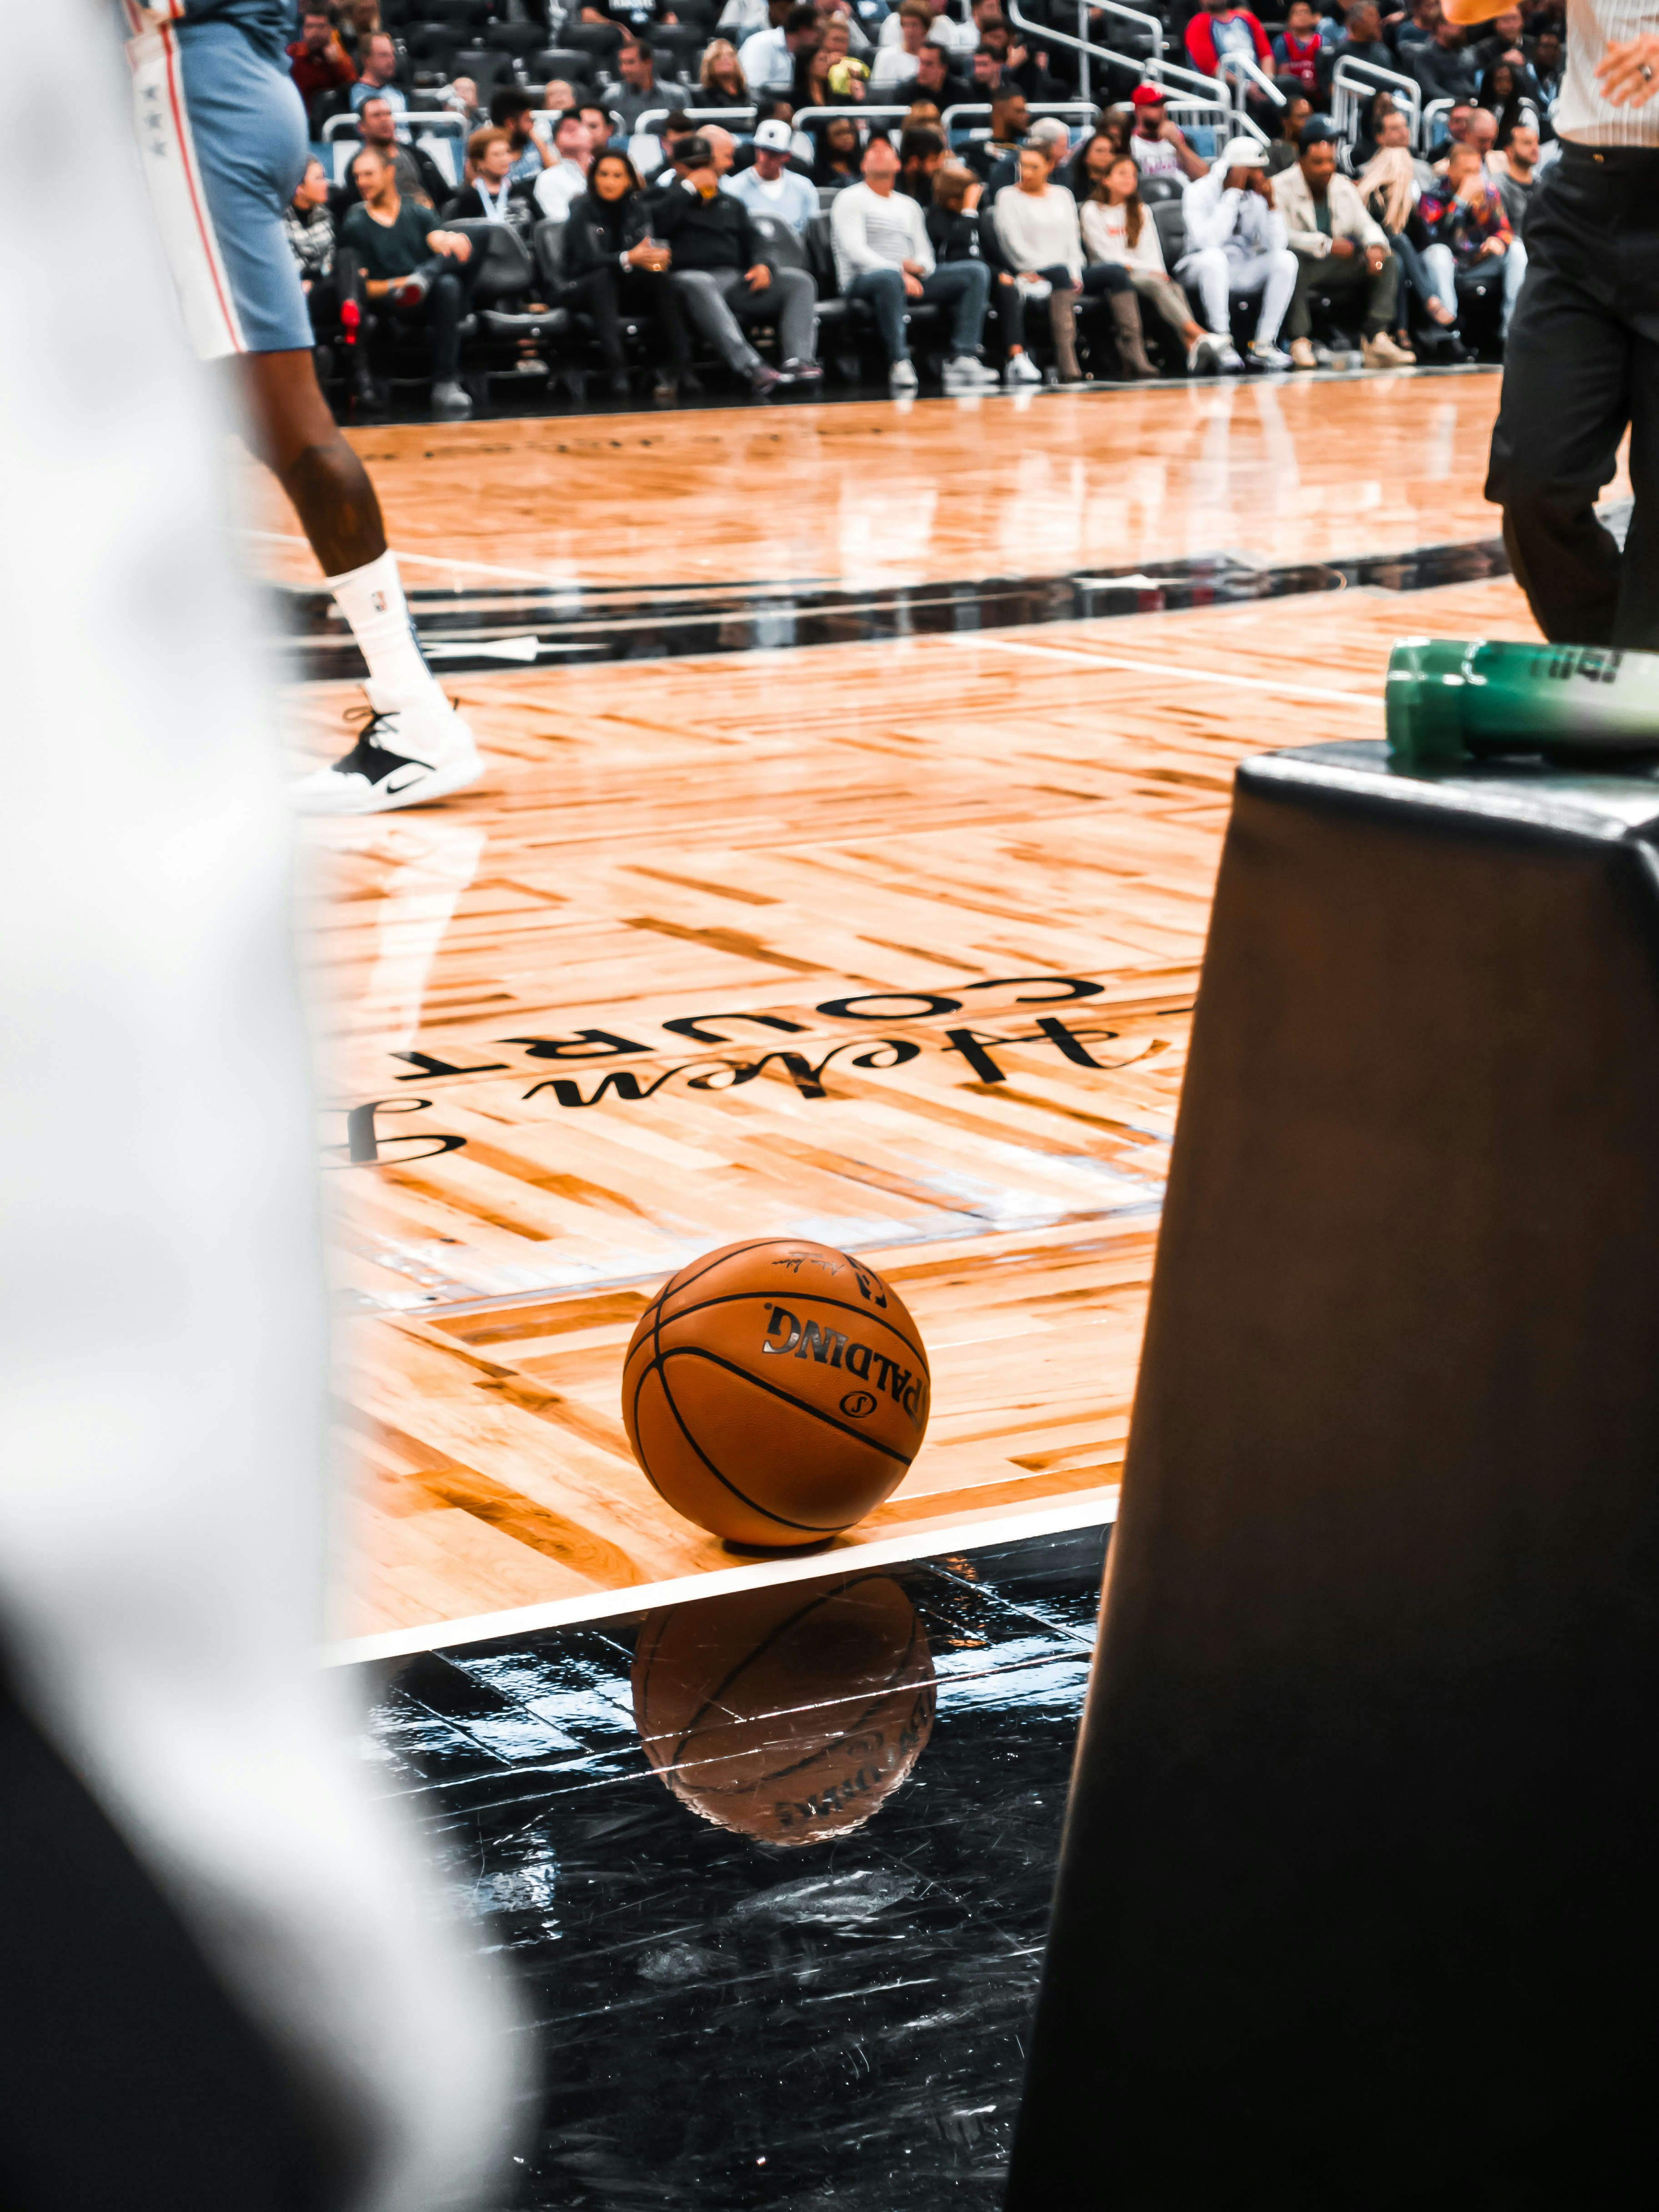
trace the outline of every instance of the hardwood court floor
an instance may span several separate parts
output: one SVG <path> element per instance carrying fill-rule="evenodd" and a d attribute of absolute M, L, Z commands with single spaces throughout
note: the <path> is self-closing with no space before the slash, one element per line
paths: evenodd
<path fill-rule="evenodd" d="M 369 821 L 313 823 L 314 957 L 322 980 L 349 1370 L 341 1376 L 341 1435 L 360 1474 L 343 1632 L 393 1631 L 731 1567 L 731 1555 L 663 1507 L 627 1455 L 617 1398 L 623 1349 L 653 1284 L 696 1252 L 746 1234 L 808 1234 L 855 1249 L 893 1275 L 931 1347 L 937 1408 L 927 1445 L 894 1498 L 847 1540 L 940 1531 L 1057 1500 L 1107 1510 L 1123 1452 L 1166 1152 L 1233 763 L 1254 749 L 1381 732 L 1381 676 L 1391 640 L 1411 630 L 1531 635 L 1521 597 L 1506 581 L 1411 593 L 1354 591 L 1214 611 L 798 650 L 461 678 L 453 685 L 489 757 L 487 784 L 446 805 Z M 1216 459 L 1214 413 L 1180 392 L 1126 400 L 1185 504 L 1119 498 L 1110 527 L 1064 449 L 1064 421 L 1119 446 L 1139 434 L 1106 402 L 1032 410 L 871 410 L 872 428 L 978 477 L 981 523 L 947 486 L 904 558 L 955 574 L 1124 550 L 1348 554 L 1379 550 L 1379 515 L 1405 544 L 1492 532 L 1477 485 L 1493 380 L 1415 380 L 1427 427 L 1464 472 L 1411 477 L 1407 447 L 1358 448 L 1355 422 L 1395 423 L 1384 381 L 1221 394 L 1231 459 Z M 574 483 L 575 508 L 507 507 L 501 486 L 459 497 L 465 435 L 440 433 L 453 460 L 391 474 L 394 538 L 421 526 L 475 558 L 611 560 L 613 572 L 684 580 L 700 544 L 740 574 L 744 519 L 771 530 L 747 447 L 714 471 L 702 441 L 765 435 L 764 418 L 702 416 L 652 427 L 681 448 L 686 477 L 665 490 L 625 455 Z M 813 495 L 779 485 L 793 560 L 823 561 L 852 506 L 851 477 L 834 471 Z M 1028 540 L 1030 501 L 1075 469 L 1066 546 Z M 319 754 L 334 747 L 345 692 L 312 686 L 295 705 Z M 866 443 L 866 518 L 906 489 L 872 436 Z M 558 424 L 531 424 L 505 477 L 532 480 Z M 1263 421 L 1294 417 L 1296 454 L 1268 456 Z M 1345 441 L 1355 498 L 1339 511 Z"/>
<path fill-rule="evenodd" d="M 411 556 L 410 581 L 447 583 L 454 563 L 591 584 L 848 579 L 864 583 L 1032 573 L 1230 550 L 1270 561 L 1318 559 L 1495 535 L 1496 514 L 1480 498 L 1498 374 L 1221 380 L 1146 390 L 1042 393 L 896 405 L 885 402 L 366 429 L 352 434 L 377 480 L 393 545 Z M 300 581 L 317 574 L 288 506 L 270 478 L 249 467 L 247 494 L 271 572 Z"/>

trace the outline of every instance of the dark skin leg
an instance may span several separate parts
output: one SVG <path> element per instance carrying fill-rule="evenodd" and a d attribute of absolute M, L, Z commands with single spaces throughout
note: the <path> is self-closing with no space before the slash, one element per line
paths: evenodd
<path fill-rule="evenodd" d="M 337 576 L 375 561 L 387 548 L 380 504 L 368 472 L 337 425 L 317 381 L 312 352 L 306 349 L 236 356 L 247 442 L 283 484 L 325 576 Z"/>

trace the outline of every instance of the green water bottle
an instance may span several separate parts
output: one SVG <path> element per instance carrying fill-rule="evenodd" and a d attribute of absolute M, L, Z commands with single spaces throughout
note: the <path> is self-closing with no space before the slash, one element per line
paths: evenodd
<path fill-rule="evenodd" d="M 1407 769 L 1446 769 L 1492 754 L 1540 751 L 1556 756 L 1659 754 L 1659 653 L 1549 644 L 1422 638 L 1401 641 L 1391 651 L 1387 678 L 1386 721 L 1388 746 L 1397 765 Z"/>

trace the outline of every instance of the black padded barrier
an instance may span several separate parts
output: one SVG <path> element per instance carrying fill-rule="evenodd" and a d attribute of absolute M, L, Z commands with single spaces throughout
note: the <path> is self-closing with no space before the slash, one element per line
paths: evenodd
<path fill-rule="evenodd" d="M 1646 2201 L 1654 2188 L 1654 1923 L 1659 1855 L 1659 781 L 1510 765 L 1427 781 L 1393 774 L 1381 744 L 1338 744 L 1265 756 L 1239 770 L 1183 1091 L 1100 1643 L 1084 1721 L 1007 2206 L 1010 2212 L 1230 2212 L 1233 2206 L 1547 2208 Z"/>

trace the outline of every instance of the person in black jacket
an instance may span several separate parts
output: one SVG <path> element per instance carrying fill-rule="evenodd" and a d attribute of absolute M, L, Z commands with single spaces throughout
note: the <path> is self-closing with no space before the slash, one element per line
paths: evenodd
<path fill-rule="evenodd" d="M 947 160 L 932 178 L 932 204 L 924 220 L 937 264 L 967 259 L 984 260 L 994 271 L 988 305 L 994 308 L 1006 350 L 1002 380 L 1010 386 L 1042 383 L 1042 375 L 1026 349 L 1024 341 L 1024 301 L 1004 257 L 989 209 L 980 206 L 984 190 L 981 179 L 963 162 Z"/>
<path fill-rule="evenodd" d="M 823 376 L 815 357 L 816 295 L 811 278 L 803 270 L 769 267 L 744 202 L 720 190 L 708 141 L 700 134 L 681 142 L 675 150 L 676 178 L 653 198 L 655 228 L 672 250 L 671 278 L 690 319 L 758 397 L 783 382 L 816 382 Z M 782 374 L 764 363 L 739 329 L 739 320 L 775 322 L 784 358 Z"/>
<path fill-rule="evenodd" d="M 566 300 L 586 311 L 592 322 L 611 393 L 626 398 L 631 390 L 622 349 L 621 318 L 647 318 L 655 335 L 656 397 L 668 400 L 701 387 L 690 370 L 686 327 L 680 298 L 668 277 L 670 248 L 653 234 L 653 210 L 629 156 L 618 151 L 605 151 L 594 159 L 586 189 L 570 204 L 564 234 Z"/>
<path fill-rule="evenodd" d="M 507 131 L 489 126 L 472 134 L 468 143 L 465 176 L 461 188 L 441 204 L 439 216 L 446 225 L 468 220 L 486 220 L 504 222 L 526 242 L 539 213 L 529 181 L 509 175 L 516 158 Z"/>

